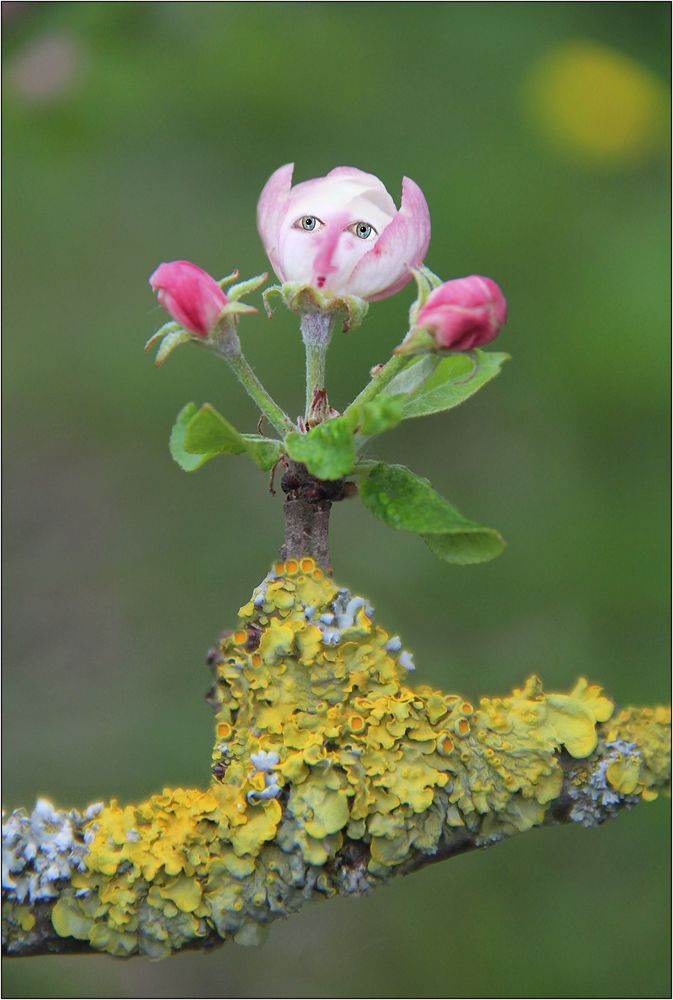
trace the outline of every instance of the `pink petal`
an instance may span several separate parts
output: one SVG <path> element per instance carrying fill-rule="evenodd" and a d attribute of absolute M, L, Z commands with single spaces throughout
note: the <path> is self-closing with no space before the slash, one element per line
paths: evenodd
<path fill-rule="evenodd" d="M 507 305 L 501 289 L 492 279 L 479 275 L 473 275 L 448 281 L 433 290 L 417 316 L 417 327 L 432 331 L 439 347 L 452 350 L 468 350 L 489 342 L 496 337 L 507 318 Z"/>
<path fill-rule="evenodd" d="M 257 209 L 257 228 L 266 252 L 277 276 L 282 281 L 286 280 L 278 255 L 278 243 L 281 225 L 289 207 L 292 179 L 294 164 L 286 164 L 275 171 L 266 183 L 259 198 Z"/>
<path fill-rule="evenodd" d="M 149 282 L 163 308 L 179 323 L 189 331 L 200 336 L 207 336 L 217 321 L 223 308 L 227 303 L 227 298 L 215 280 L 205 271 L 189 261 L 174 261 L 160 264 L 151 276 Z"/>
<path fill-rule="evenodd" d="M 402 201 L 400 210 L 383 232 L 372 249 L 363 257 L 353 270 L 348 283 L 348 293 L 373 301 L 390 296 L 402 288 L 411 278 L 410 268 L 421 264 L 428 248 L 430 237 L 430 217 L 426 200 L 421 190 L 413 180 L 404 177 L 402 189 Z"/>

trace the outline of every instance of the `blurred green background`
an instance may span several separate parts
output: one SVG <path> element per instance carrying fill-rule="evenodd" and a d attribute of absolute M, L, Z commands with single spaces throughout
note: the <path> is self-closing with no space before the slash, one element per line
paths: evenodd
<path fill-rule="evenodd" d="M 298 180 L 322 174 L 337 164 L 353 164 L 380 175 L 397 199 L 403 173 L 423 187 L 434 222 L 428 264 L 446 278 L 478 272 L 497 279 L 509 299 L 510 320 L 497 345 L 514 356 L 499 379 L 458 411 L 406 424 L 380 441 L 376 454 L 424 473 L 467 516 L 501 529 L 510 546 L 494 563 L 461 569 L 436 562 L 421 542 L 377 523 L 355 500 L 333 512 L 333 558 L 337 579 L 371 598 L 379 616 L 416 654 L 417 678 L 470 696 L 507 692 L 533 670 L 563 689 L 584 673 L 625 704 L 668 700 L 668 163 L 667 104 L 669 5 L 658 3 L 85 3 L 4 3 L 5 155 L 4 311 L 5 521 L 4 805 L 30 804 L 40 792 L 65 805 L 114 796 L 133 801 L 167 784 L 208 782 L 211 735 L 204 653 L 267 571 L 281 541 L 281 496 L 270 497 L 264 476 L 242 458 L 217 461 L 188 476 L 169 459 L 166 440 L 174 416 L 187 400 L 211 401 L 242 430 L 254 431 L 255 412 L 224 365 L 199 350 L 183 348 L 158 372 L 141 346 L 163 320 L 146 282 L 157 262 L 187 257 L 219 276 L 237 265 L 245 277 L 267 267 L 255 229 L 255 199 L 272 170 L 293 159 Z M 5 997 L 657 997 L 670 995 L 668 951 L 668 801 L 659 800 L 596 830 L 553 828 L 425 870 L 364 900 L 317 905 L 272 930 L 261 950 L 229 945 L 210 955 L 181 955 L 159 964 L 92 957 L 30 959 L 5 963 Z M 364 328 L 334 340 L 329 367 L 330 397 L 342 408 L 401 338 L 412 291 L 372 306 Z M 292 315 L 243 321 L 243 345 L 260 375 L 291 413 L 303 405 L 302 350 Z"/>

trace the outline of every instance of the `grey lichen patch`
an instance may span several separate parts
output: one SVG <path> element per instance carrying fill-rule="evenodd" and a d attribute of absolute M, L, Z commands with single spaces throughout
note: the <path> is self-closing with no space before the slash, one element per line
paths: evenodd
<path fill-rule="evenodd" d="M 570 768 L 568 774 L 567 795 L 573 803 L 569 813 L 570 820 L 581 824 L 586 827 L 595 826 L 614 816 L 619 810 L 639 801 L 639 796 L 618 791 L 609 783 L 607 776 L 609 767 L 616 763 L 624 762 L 628 765 L 639 767 L 641 755 L 636 744 L 622 740 L 617 740 L 609 742 L 601 741 L 593 754 L 587 759 Z"/>
<path fill-rule="evenodd" d="M 29 815 L 24 809 L 16 810 L 2 820 L 2 940 L 9 953 L 18 952 L 44 937 L 41 925 L 45 916 L 50 925 L 49 912 L 44 905 L 58 899 L 64 890 L 71 890 L 73 876 L 85 870 L 85 857 L 89 853 L 83 826 L 87 823 L 93 823 L 103 808 L 103 803 L 92 804 L 83 814 L 74 808 L 68 811 L 57 809 L 46 799 L 40 798 Z M 79 894 L 86 895 L 89 890 L 81 889 Z"/>
<path fill-rule="evenodd" d="M 2 887 L 6 900 L 19 903 L 53 899 L 59 895 L 59 883 L 69 882 L 74 872 L 85 870 L 84 858 L 88 852 L 82 825 L 93 820 L 102 811 L 103 803 L 93 804 L 82 815 L 76 808 L 68 811 L 56 809 L 45 797 L 37 801 L 31 815 L 21 808 L 10 814 L 2 825 Z"/>

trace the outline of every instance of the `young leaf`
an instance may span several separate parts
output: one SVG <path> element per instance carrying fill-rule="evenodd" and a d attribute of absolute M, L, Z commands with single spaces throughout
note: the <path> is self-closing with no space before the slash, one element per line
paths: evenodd
<path fill-rule="evenodd" d="M 358 430 L 361 435 L 370 436 L 381 433 L 396 426 L 402 420 L 403 401 L 400 397 L 390 396 L 382 392 L 378 397 L 358 407 Z"/>
<path fill-rule="evenodd" d="M 433 369 L 428 370 L 427 378 L 409 393 L 404 402 L 403 417 L 408 418 L 424 416 L 453 408 L 467 400 L 499 373 L 503 363 L 510 357 L 502 352 L 486 352 L 475 350 L 476 364 L 466 355 L 456 354 L 439 359 Z M 384 391 L 394 395 L 405 391 L 404 380 L 408 380 L 425 359 L 413 365 L 404 369 Z"/>
<path fill-rule="evenodd" d="M 242 435 L 220 414 L 208 403 L 199 408 L 193 403 L 189 403 L 181 411 L 171 432 L 170 449 L 172 457 L 186 471 L 194 471 L 210 459 L 222 454 L 236 454 L 247 453 L 261 470 L 269 470 L 281 456 L 282 448 L 281 442 L 256 435 Z"/>
<path fill-rule="evenodd" d="M 255 435 L 242 435 L 246 450 L 251 458 L 262 471 L 267 471 L 271 469 L 279 459 L 282 452 L 282 447 L 281 442 Z"/>
<path fill-rule="evenodd" d="M 288 454 L 292 459 L 305 465 L 311 474 L 322 480 L 337 480 L 351 472 L 355 463 L 356 455 L 352 419 L 337 416 L 318 425 L 305 434 L 294 432 L 288 434 L 285 441 Z"/>
<path fill-rule="evenodd" d="M 185 446 L 185 435 L 190 422 L 199 411 L 197 405 L 192 402 L 185 405 L 178 415 L 170 435 L 169 448 L 171 455 L 175 461 L 184 471 L 191 472 L 197 469 L 214 456 L 217 452 L 199 454 L 188 452 Z"/>
<path fill-rule="evenodd" d="M 239 454 L 247 450 L 245 441 L 235 428 L 210 405 L 206 403 L 194 414 L 185 428 L 184 441 L 184 447 L 187 452 L 198 455 Z"/>
<path fill-rule="evenodd" d="M 504 549 L 505 543 L 501 536 L 495 529 L 479 528 L 475 525 L 475 529 L 437 535 L 424 534 L 420 536 L 436 557 L 447 562 L 460 565 L 466 565 L 489 561 L 500 555 Z"/>
<path fill-rule="evenodd" d="M 359 493 L 366 507 L 377 517 L 393 528 L 418 533 L 438 557 L 450 562 L 464 564 L 486 561 L 500 554 L 505 545 L 498 532 L 469 521 L 435 491 L 427 479 L 419 477 L 403 466 L 392 466 L 378 462 L 360 484 Z"/>
<path fill-rule="evenodd" d="M 435 370 L 438 365 L 443 359 L 439 353 L 427 353 L 410 357 L 405 367 L 394 377 L 383 391 L 384 394 L 397 395 L 410 395 L 417 392 Z"/>

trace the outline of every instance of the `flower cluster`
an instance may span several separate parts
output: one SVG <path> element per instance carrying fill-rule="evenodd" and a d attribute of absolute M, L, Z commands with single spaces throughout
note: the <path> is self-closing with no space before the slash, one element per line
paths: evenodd
<path fill-rule="evenodd" d="M 328 299 L 347 296 L 373 302 L 393 295 L 411 280 L 413 269 L 421 266 L 429 245 L 431 228 L 428 206 L 420 187 L 408 177 L 403 178 L 401 203 L 399 210 L 380 179 L 355 167 L 344 166 L 333 169 L 327 175 L 292 185 L 293 163 L 275 170 L 262 190 L 257 209 L 257 225 L 265 250 L 280 282 L 316 291 Z M 476 275 L 439 284 L 419 311 L 415 329 L 431 333 L 436 350 L 468 351 L 493 340 L 506 320 L 506 303 L 499 286 L 489 278 Z M 150 285 L 173 320 L 185 330 L 203 339 L 212 334 L 230 303 L 219 282 L 189 260 L 161 264 L 150 277 Z"/>
<path fill-rule="evenodd" d="M 150 285 L 172 319 L 151 337 L 145 348 L 160 341 L 155 364 L 160 365 L 178 347 L 191 341 L 214 352 L 227 363 L 277 438 L 263 436 L 261 423 L 256 434 L 242 434 L 209 404 L 188 403 L 179 414 L 170 437 L 171 456 L 186 471 L 192 472 L 217 455 L 247 454 L 262 470 L 293 464 L 321 483 L 359 476 L 358 485 L 335 490 L 337 500 L 356 492 L 367 506 L 366 480 L 373 464 L 360 456 L 372 436 L 388 431 L 405 419 L 458 406 L 497 374 L 508 355 L 477 350 L 496 338 L 508 315 L 503 292 L 491 278 L 475 275 L 443 282 L 423 264 L 430 240 L 430 216 L 425 196 L 414 180 L 404 176 L 399 207 L 378 177 L 352 166 L 339 166 L 323 176 L 293 184 L 293 163 L 277 168 L 263 187 L 257 209 L 257 228 L 280 284 L 265 288 L 261 298 L 270 317 L 274 296 L 300 317 L 299 326 L 306 353 L 306 389 L 304 413 L 294 418 L 273 399 L 244 356 L 238 329 L 242 315 L 258 311 L 241 300 L 266 283 L 266 274 L 238 282 L 238 271 L 219 281 L 189 261 L 163 262 L 150 277 Z M 371 303 L 393 295 L 414 279 L 418 292 L 409 312 L 409 326 L 386 362 L 371 369 L 369 382 L 341 414 L 331 403 L 326 386 L 326 356 L 336 325 L 345 332 L 361 325 Z M 369 505 L 373 514 L 395 527 L 416 531 L 438 557 L 453 563 L 481 562 L 498 556 L 504 546 L 497 533 L 456 517 L 455 508 L 443 502 L 441 522 L 429 516 L 421 496 L 428 485 L 410 472 L 401 486 L 391 465 L 386 488 L 378 491 L 387 504 Z M 269 774 L 251 794 L 257 800 L 274 798 L 277 788 Z"/>

